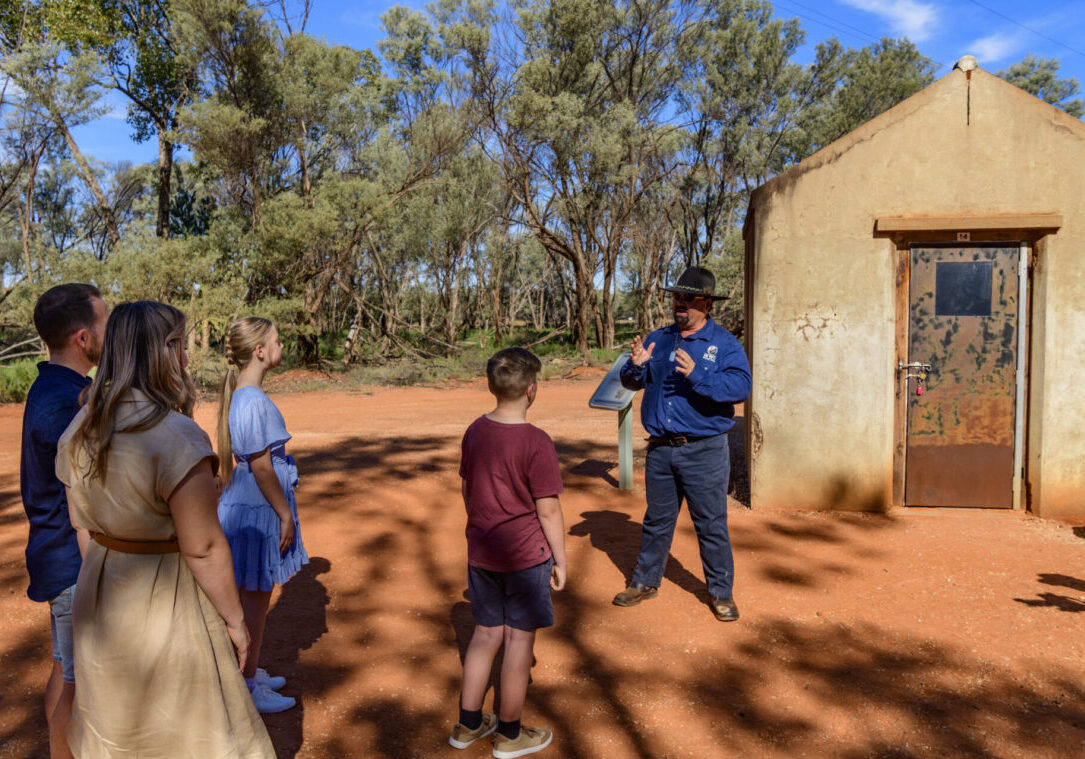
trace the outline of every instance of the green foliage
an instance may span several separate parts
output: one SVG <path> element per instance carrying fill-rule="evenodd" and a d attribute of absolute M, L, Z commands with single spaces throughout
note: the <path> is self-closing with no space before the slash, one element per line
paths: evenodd
<path fill-rule="evenodd" d="M 1028 54 L 1024 59 L 1000 71 L 996 75 L 1050 104 L 1060 108 L 1076 118 L 1081 119 L 1085 114 L 1085 102 L 1078 98 L 1070 99 L 1081 91 L 1077 80 L 1073 78 L 1058 79 L 1059 63 L 1057 59 L 1044 59 Z"/>
<path fill-rule="evenodd" d="M 38 375 L 36 360 L 21 360 L 0 365 L 0 403 L 18 403 L 24 400 L 31 385 Z"/>
<path fill-rule="evenodd" d="M 839 82 L 828 101 L 814 112 L 804 125 L 810 141 L 808 151 L 812 151 L 824 147 L 927 86 L 933 81 L 935 64 L 906 39 L 897 40 L 885 38 L 878 42 L 858 50 L 850 50 L 841 54 L 838 72 Z"/>
<path fill-rule="evenodd" d="M 414 378 L 472 375 L 495 345 L 532 343 L 555 366 L 581 361 L 608 362 L 630 335 L 670 320 L 658 290 L 688 264 L 699 263 L 716 271 L 719 291 L 732 295 L 713 315 L 740 333 L 743 273 L 741 230 L 750 189 L 930 82 L 932 66 L 907 40 L 886 40 L 857 51 L 833 41 L 819 46 L 810 66 L 793 62 L 805 37 L 798 21 L 777 18 L 766 0 L 436 0 L 421 11 L 400 6 L 386 11 L 377 53 L 330 44 L 273 17 L 277 3 L 241 0 L 0 0 L 0 69 L 20 86 L 2 95 L 0 143 L 0 343 L 27 327 L 35 296 L 64 279 L 96 282 L 111 302 L 145 297 L 168 301 L 188 313 L 193 373 L 208 387 L 218 384 L 223 329 L 234 316 L 253 313 L 275 319 L 288 346 L 288 364 Z M 124 94 L 136 139 L 158 138 L 158 164 L 104 166 L 80 153 L 70 127 L 99 116 L 106 91 Z M 1073 89 L 1040 60 L 1027 85 L 1073 108 Z M 194 160 L 173 161 L 174 146 L 190 147 Z"/>

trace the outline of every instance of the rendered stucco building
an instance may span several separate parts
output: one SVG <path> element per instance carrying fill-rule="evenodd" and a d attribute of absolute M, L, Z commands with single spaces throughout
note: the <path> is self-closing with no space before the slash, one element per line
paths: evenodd
<path fill-rule="evenodd" d="M 746 222 L 746 335 L 755 388 L 746 409 L 752 506 L 878 510 L 893 506 L 964 506 L 1029 509 L 1040 516 L 1085 520 L 1085 124 L 979 68 L 968 56 L 950 74 L 754 191 Z"/>

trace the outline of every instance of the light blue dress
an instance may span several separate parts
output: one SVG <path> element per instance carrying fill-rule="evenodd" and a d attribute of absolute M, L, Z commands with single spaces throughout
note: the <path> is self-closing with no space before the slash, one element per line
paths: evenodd
<path fill-rule="evenodd" d="M 302 541 L 294 490 L 299 482 L 294 458 L 285 453 L 285 443 L 291 439 L 280 412 L 268 396 L 257 386 L 244 386 L 237 389 L 232 398 L 229 414 L 231 445 L 236 463 L 232 478 L 220 498 L 218 515 L 232 552 L 236 579 L 239 589 L 270 592 L 275 584 L 284 584 L 309 560 Z M 293 542 L 284 555 L 279 553 L 280 519 L 260 490 L 249 464 L 250 457 L 269 448 L 273 467 L 294 519 L 295 533 Z"/>

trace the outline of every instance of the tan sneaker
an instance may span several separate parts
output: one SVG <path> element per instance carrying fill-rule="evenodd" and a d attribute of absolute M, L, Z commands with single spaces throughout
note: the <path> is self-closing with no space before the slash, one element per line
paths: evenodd
<path fill-rule="evenodd" d="M 633 583 L 624 590 L 616 595 L 613 600 L 614 605 L 625 607 L 629 607 L 637 604 L 642 601 L 654 598 L 658 595 L 658 587 L 645 586 L 637 583 Z"/>
<path fill-rule="evenodd" d="M 551 729 L 521 726 L 520 734 L 514 739 L 510 739 L 499 733 L 495 734 L 492 756 L 496 759 L 514 759 L 540 751 L 549 745 L 553 737 Z"/>
<path fill-rule="evenodd" d="M 479 739 L 488 735 L 496 729 L 498 721 L 495 714 L 483 714 L 482 721 L 479 727 L 473 730 L 468 729 L 462 724 L 458 722 L 454 725 L 449 741 L 450 745 L 455 748 L 462 749 L 467 748 Z"/>

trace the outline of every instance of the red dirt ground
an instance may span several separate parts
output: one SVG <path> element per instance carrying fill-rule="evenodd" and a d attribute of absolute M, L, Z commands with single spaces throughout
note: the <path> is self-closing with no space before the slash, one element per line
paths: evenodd
<path fill-rule="evenodd" d="M 568 589 L 555 595 L 557 626 L 540 633 L 524 721 L 555 728 L 555 744 L 540 755 L 573 759 L 675 757 L 1074 757 L 1085 755 L 1085 686 L 1082 637 L 1085 614 L 1085 531 L 1015 513 L 898 510 L 886 515 L 747 510 L 731 500 L 740 622 L 721 625 L 710 615 L 692 525 L 682 514 L 660 598 L 626 610 L 609 603 L 629 575 L 637 553 L 644 492 L 616 490 L 616 416 L 585 405 L 599 377 L 589 374 L 544 382 L 531 418 L 557 442 L 567 488 L 563 498 L 571 566 Z M 461 431 L 491 404 L 483 382 L 440 387 L 274 394 L 292 431 L 302 480 L 298 494 L 304 538 L 313 559 L 273 600 L 264 664 L 289 679 L 285 692 L 300 699 L 294 710 L 265 718 L 280 757 L 484 757 L 488 744 L 457 752 L 445 743 L 456 710 L 461 654 L 473 628 L 466 590 L 464 520 L 456 468 Z M 39 698 L 51 662 L 46 608 L 25 599 L 25 522 L 18 495 L 19 405 L 0 409 L 0 758 L 46 756 L 46 736 Z M 209 430 L 213 408 L 205 404 L 196 417 Z"/>

